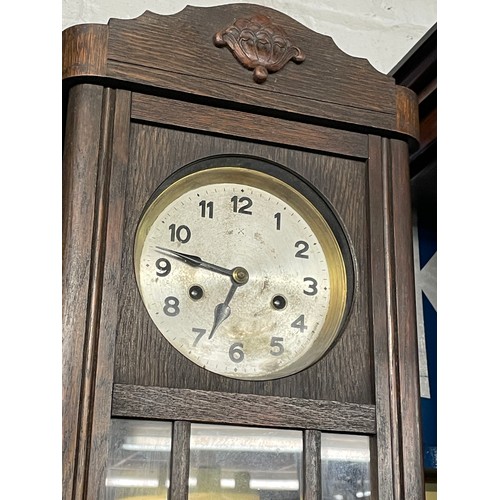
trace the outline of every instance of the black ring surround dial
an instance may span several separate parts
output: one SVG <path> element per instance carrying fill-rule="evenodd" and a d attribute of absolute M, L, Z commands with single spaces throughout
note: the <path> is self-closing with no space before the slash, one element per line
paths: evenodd
<path fill-rule="evenodd" d="M 269 160 L 245 155 L 218 155 L 195 161 L 175 171 L 154 192 L 142 213 L 136 234 L 134 257 L 136 278 L 142 299 L 154 324 L 175 349 L 200 367 L 224 376 L 245 380 L 270 380 L 291 375 L 305 369 L 323 357 L 338 339 L 349 317 L 355 290 L 355 261 L 346 231 L 330 202 L 307 180 L 290 169 Z"/>

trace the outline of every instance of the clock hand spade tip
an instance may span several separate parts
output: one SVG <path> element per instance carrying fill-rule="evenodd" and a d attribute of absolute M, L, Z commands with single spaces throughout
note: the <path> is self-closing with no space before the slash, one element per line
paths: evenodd
<path fill-rule="evenodd" d="M 231 314 L 231 310 L 230 306 L 224 303 L 221 303 L 216 306 L 214 313 L 214 323 L 211 331 L 207 339 L 211 339 L 215 332 L 222 322 L 228 318 Z"/>

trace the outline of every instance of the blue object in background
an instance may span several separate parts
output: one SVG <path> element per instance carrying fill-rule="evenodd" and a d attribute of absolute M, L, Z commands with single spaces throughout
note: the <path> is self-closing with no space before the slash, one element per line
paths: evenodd
<path fill-rule="evenodd" d="M 417 286 L 417 293 L 421 293 L 425 337 L 428 379 L 430 392 L 430 397 L 421 397 L 422 436 L 424 460 L 424 469 L 437 471 L 437 312 L 422 287 L 418 287 L 419 276 L 416 274 Z M 436 228 L 432 219 L 423 218 L 417 222 L 419 261 L 417 269 L 422 270 L 431 259 L 437 256 L 437 241 Z M 435 274 L 432 279 L 436 282 Z"/>
<path fill-rule="evenodd" d="M 437 469 L 437 375 L 437 312 L 427 298 L 422 292 L 427 357 L 430 392 L 431 398 L 421 398 L 422 434 L 424 460 L 424 469 Z"/>

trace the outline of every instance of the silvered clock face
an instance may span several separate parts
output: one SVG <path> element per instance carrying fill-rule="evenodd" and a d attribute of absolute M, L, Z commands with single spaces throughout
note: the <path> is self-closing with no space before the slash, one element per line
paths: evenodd
<path fill-rule="evenodd" d="M 208 370 L 228 377 L 253 380 L 263 380 L 281 377 L 300 371 L 319 359 L 331 345 L 338 333 L 347 308 L 347 282 L 346 265 L 336 237 L 323 216 L 307 198 L 286 182 L 262 171 L 239 167 L 223 166 L 192 172 L 170 184 L 156 196 L 141 219 L 136 237 L 135 258 L 136 275 L 142 299 L 153 322 L 170 344 L 191 361 Z"/>

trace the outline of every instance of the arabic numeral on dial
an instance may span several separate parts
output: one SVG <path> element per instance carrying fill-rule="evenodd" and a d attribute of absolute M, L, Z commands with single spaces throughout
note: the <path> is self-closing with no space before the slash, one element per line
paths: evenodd
<path fill-rule="evenodd" d="M 297 241 L 295 244 L 295 248 L 299 248 L 299 250 L 295 253 L 295 257 L 300 258 L 308 259 L 309 257 L 306 253 L 309 249 L 309 245 L 307 242 L 303 241 Z"/>
<path fill-rule="evenodd" d="M 156 272 L 157 276 L 161 277 L 165 277 L 166 276 L 170 273 L 171 269 L 171 265 L 167 258 L 160 258 L 156 261 L 155 265 L 157 270 Z"/>
<path fill-rule="evenodd" d="M 203 201 L 200 201 L 199 205 L 201 208 L 201 217 L 204 218 L 208 216 L 208 218 L 212 219 L 213 217 L 214 206 L 213 201 L 206 202 L 208 201 L 204 200 L 201 200 Z"/>
<path fill-rule="evenodd" d="M 309 286 L 308 284 L 308 289 L 304 290 L 303 291 L 304 294 L 311 296 L 316 295 L 318 291 L 317 287 L 318 283 L 314 278 L 310 277 L 305 277 L 303 281 L 306 282 L 310 282 Z"/>
<path fill-rule="evenodd" d="M 253 205 L 253 201 L 249 198 L 244 196 L 239 198 L 236 195 L 231 198 L 231 201 L 233 205 L 233 212 L 238 213 L 251 215 L 252 213 L 253 212 L 248 209 Z M 240 206 L 238 208 L 238 205 L 242 205 Z"/>
<path fill-rule="evenodd" d="M 301 332 L 301 333 L 308 328 L 305 324 L 305 321 L 304 314 L 301 314 L 295 321 L 291 323 L 291 326 L 295 328 L 298 328 Z"/>
<path fill-rule="evenodd" d="M 197 335 L 194 342 L 193 343 L 193 347 L 196 347 L 201 338 L 205 335 L 207 330 L 205 329 L 196 328 L 192 328 L 193 333 L 197 334 Z"/>
<path fill-rule="evenodd" d="M 177 227 L 176 224 L 171 224 L 168 229 L 170 230 L 170 241 L 175 242 L 173 241 L 178 241 L 181 243 L 186 243 L 190 240 L 191 236 L 191 230 L 185 225 L 181 225 Z"/>
<path fill-rule="evenodd" d="M 281 337 L 272 337 L 270 345 L 272 349 L 271 350 L 270 351 L 271 355 L 275 356 L 279 356 L 283 354 L 284 350 L 283 340 L 285 340 Z M 277 349 L 273 350 L 275 347 Z"/>
<path fill-rule="evenodd" d="M 238 363 L 242 362 L 244 359 L 244 353 L 242 349 L 243 347 L 243 343 L 237 342 L 230 346 L 229 353 L 229 357 L 233 362 Z"/>
<path fill-rule="evenodd" d="M 165 299 L 164 304 L 163 310 L 166 315 L 172 317 L 178 315 L 180 311 L 179 304 L 179 299 L 173 296 L 170 296 Z"/>
<path fill-rule="evenodd" d="M 274 218 L 276 221 L 276 230 L 281 230 L 281 213 L 279 212 L 275 214 L 274 213 Z"/>

